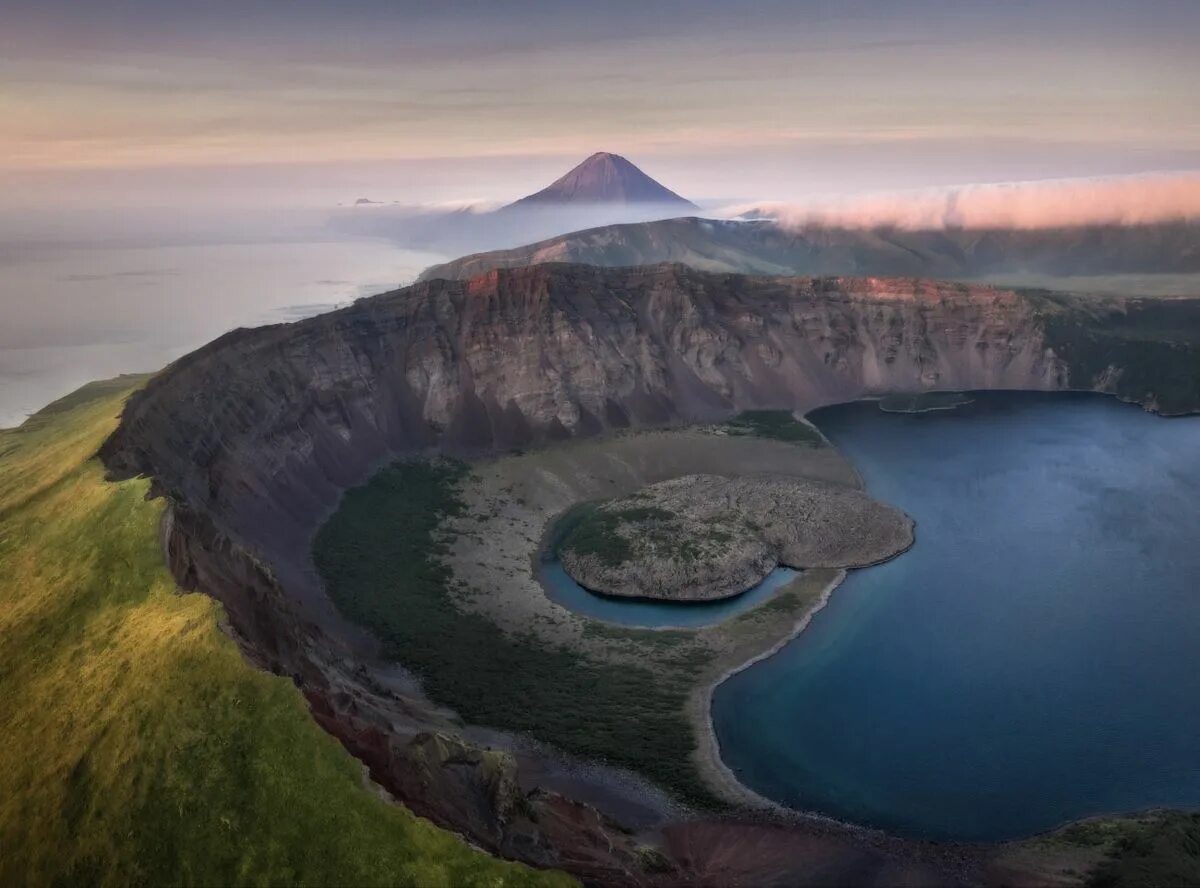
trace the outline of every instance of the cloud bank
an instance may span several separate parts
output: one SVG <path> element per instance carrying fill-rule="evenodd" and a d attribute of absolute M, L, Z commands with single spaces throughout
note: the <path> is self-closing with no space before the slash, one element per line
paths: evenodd
<path fill-rule="evenodd" d="M 853 228 L 893 227 L 910 230 L 971 229 L 1036 229 L 1107 224 L 1133 225 L 1180 220 L 1200 220 L 1200 172 L 1104 178 L 1070 179 L 966 185 L 942 189 L 880 194 L 805 205 L 766 203 L 731 208 L 727 214 L 742 217 L 771 218 L 793 228 L 811 225 Z"/>

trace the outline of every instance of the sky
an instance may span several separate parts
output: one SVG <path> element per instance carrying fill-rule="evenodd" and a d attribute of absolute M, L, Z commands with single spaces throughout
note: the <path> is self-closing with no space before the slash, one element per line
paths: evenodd
<path fill-rule="evenodd" d="M 325 205 L 362 196 L 405 202 L 510 199 L 537 189 L 594 150 L 623 153 L 674 190 L 698 200 L 792 200 L 893 189 L 1200 169 L 1200 3 L 1128 0 L 790 2 L 689 0 L 410 3 L 381 0 L 174 3 L 161 0 L 0 0 L 0 203 L 10 207 L 303 201 Z"/>
<path fill-rule="evenodd" d="M 1026 226 L 1200 215 L 1200 1 L 1191 0 L 604 0 L 538 2 L 426 0 L 0 0 L 0 427 L 82 382 L 124 370 L 149 370 L 231 326 L 284 319 L 278 312 L 307 311 L 406 281 L 451 245 L 428 241 L 434 218 L 463 225 L 445 206 L 506 202 L 540 189 L 596 150 L 619 153 L 714 216 L 742 207 L 769 212 L 785 223 Z M 364 232 L 352 203 L 363 197 L 382 202 L 404 224 Z M 531 240 L 523 229 L 504 227 L 509 241 Z"/>

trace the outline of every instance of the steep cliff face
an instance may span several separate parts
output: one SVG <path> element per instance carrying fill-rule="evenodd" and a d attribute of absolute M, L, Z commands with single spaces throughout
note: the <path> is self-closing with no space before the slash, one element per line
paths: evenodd
<path fill-rule="evenodd" d="M 207 510 L 223 527 L 256 544 L 267 534 L 305 538 L 346 486 L 363 480 L 380 460 L 433 447 L 460 452 L 506 448 L 622 427 L 716 418 L 742 409 L 764 407 L 809 408 L 874 392 L 982 388 L 1056 389 L 1068 384 L 1066 366 L 1048 348 L 1035 304 L 1014 293 L 979 287 L 877 279 L 770 279 L 706 273 L 671 265 L 639 269 L 551 266 L 492 272 L 467 282 L 433 281 L 361 301 L 350 308 L 290 325 L 235 331 L 170 366 L 133 399 L 103 455 L 116 472 L 150 474 L 176 499 Z"/>
<path fill-rule="evenodd" d="M 225 546 L 256 553 L 316 624 L 339 623 L 340 635 L 353 636 L 316 584 L 307 556 L 311 537 L 346 488 L 362 482 L 385 461 L 433 449 L 462 454 L 494 451 L 619 428 L 712 420 L 755 408 L 809 409 L 874 393 L 980 389 L 1103 390 L 1169 413 L 1200 407 L 1200 300 L 1094 300 L 907 279 L 763 278 L 701 272 L 678 264 L 629 269 L 547 265 L 491 272 L 468 281 L 433 280 L 357 302 L 345 309 L 292 324 L 232 332 L 169 366 L 129 401 L 119 428 L 100 454 L 116 475 L 148 474 L 171 499 L 180 522 L 201 530 L 206 552 Z M 239 631 L 277 619 L 270 601 L 231 604 Z"/>

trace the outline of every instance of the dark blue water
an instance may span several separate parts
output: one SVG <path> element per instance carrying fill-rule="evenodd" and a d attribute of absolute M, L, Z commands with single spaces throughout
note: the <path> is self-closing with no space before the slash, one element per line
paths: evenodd
<path fill-rule="evenodd" d="M 1161 806 L 1200 807 L 1200 419 L 1162 419 L 1100 396 L 990 394 L 957 411 L 910 415 L 884 413 L 871 403 L 843 405 L 814 413 L 816 423 L 861 471 L 872 495 L 903 508 L 917 520 L 917 543 L 908 553 L 882 566 L 853 572 L 805 633 L 776 655 L 740 673 L 717 689 L 712 712 L 725 761 L 745 783 L 778 802 L 917 837 L 991 840 L 1028 835 L 1086 815 Z"/>
<path fill-rule="evenodd" d="M 786 567 L 778 567 L 755 587 L 737 596 L 719 601 L 699 603 L 674 603 L 635 599 L 623 599 L 595 594 L 582 587 L 567 574 L 556 558 L 541 563 L 539 577 L 550 598 L 577 613 L 620 625 L 659 628 L 697 628 L 715 624 L 744 611 L 768 599 L 797 576 L 797 572 Z"/>

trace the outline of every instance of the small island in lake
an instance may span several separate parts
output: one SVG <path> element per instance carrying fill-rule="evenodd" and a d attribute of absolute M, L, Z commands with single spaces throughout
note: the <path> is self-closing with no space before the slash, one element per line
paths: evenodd
<path fill-rule="evenodd" d="M 972 399 L 964 393 L 945 391 L 931 391 L 911 394 L 890 394 L 880 399 L 879 407 L 883 412 L 898 413 L 919 413 L 950 410 L 972 403 Z"/>
<path fill-rule="evenodd" d="M 694 474 L 646 486 L 636 493 L 597 505 L 568 530 L 558 548 L 564 570 L 584 588 L 607 595 L 677 601 L 709 601 L 738 595 L 757 585 L 779 565 L 795 568 L 842 568 L 863 566 L 885 560 L 907 549 L 913 541 L 913 522 L 903 512 L 878 502 L 858 489 L 794 477 L 776 476 L 730 477 L 707 474 Z"/>

